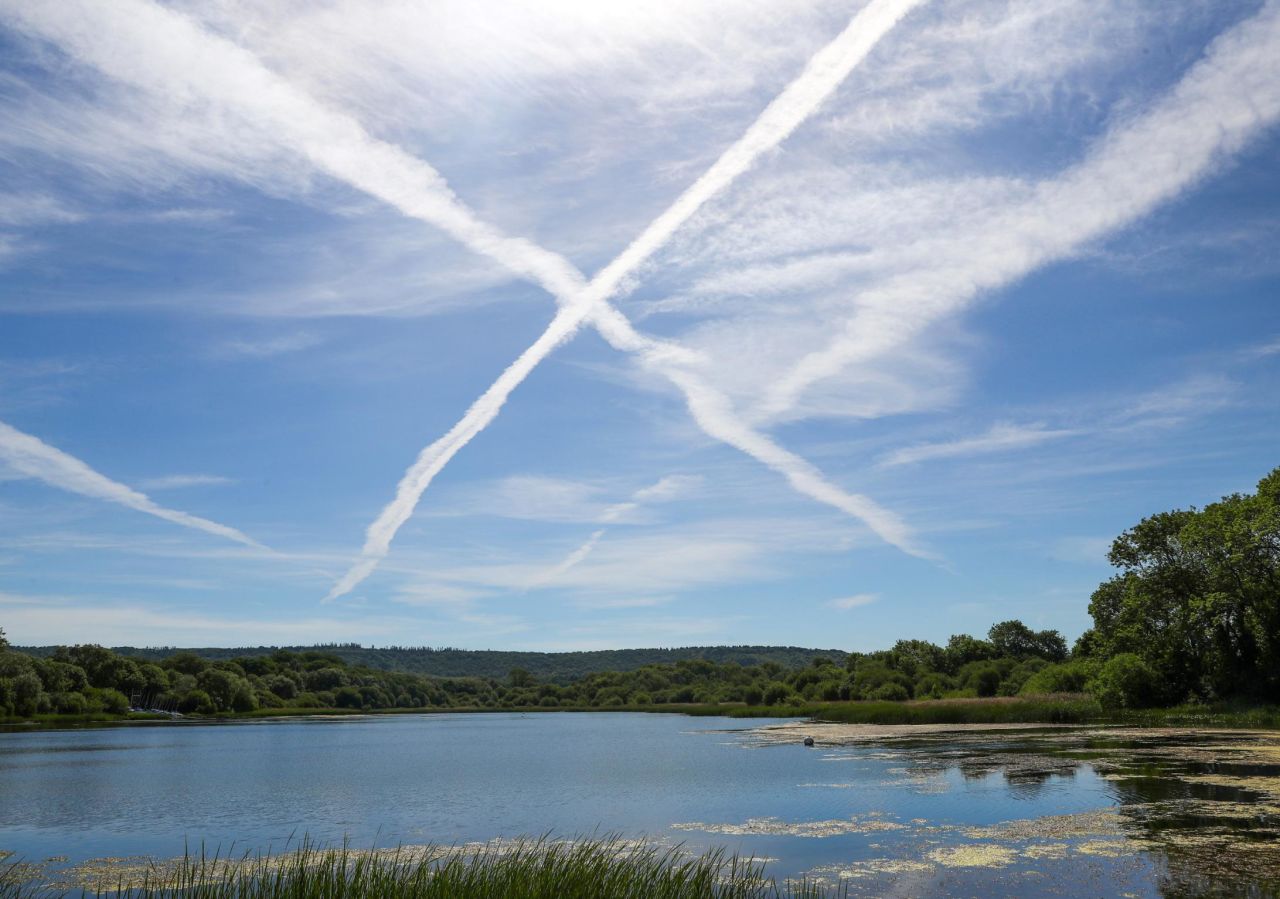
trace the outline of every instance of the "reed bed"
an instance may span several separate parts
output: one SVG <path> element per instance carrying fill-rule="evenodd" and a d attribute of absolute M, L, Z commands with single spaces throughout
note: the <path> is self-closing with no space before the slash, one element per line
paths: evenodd
<path fill-rule="evenodd" d="M 306 842 L 289 853 L 230 858 L 201 854 L 151 866 L 76 888 L 67 883 L 34 883 L 0 879 L 0 899 L 46 899 L 51 896 L 122 897 L 129 899 L 394 899 L 619 899 L 815 899 L 835 895 L 819 884 L 807 881 L 778 883 L 766 874 L 762 862 L 715 850 L 695 855 L 681 848 L 612 838 L 569 841 L 543 839 L 487 844 L 482 847 L 402 847 L 398 849 L 366 851 L 315 846 Z"/>
<path fill-rule="evenodd" d="M 785 718 L 801 717 L 836 723 L 898 725 L 915 724 L 1078 724 L 1098 722 L 1106 719 L 1103 709 L 1091 698 L 1073 694 L 1035 697 L 966 698 L 912 701 L 866 701 L 826 702 L 773 706 L 722 707 L 705 706 L 682 710 L 691 715 L 722 715 L 738 718 L 774 717 Z"/>

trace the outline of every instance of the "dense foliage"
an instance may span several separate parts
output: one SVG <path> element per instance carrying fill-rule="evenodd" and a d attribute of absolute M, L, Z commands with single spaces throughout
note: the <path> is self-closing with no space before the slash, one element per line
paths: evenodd
<path fill-rule="evenodd" d="M 1234 696 L 1273 701 L 1280 698 L 1280 468 L 1260 480 L 1256 494 L 1234 494 L 1201 510 L 1177 510 L 1150 516 L 1117 538 L 1108 558 L 1121 572 L 1098 588 L 1089 604 L 1095 625 L 1077 643 L 1077 657 L 1102 660 L 1106 680 L 1122 692 L 1139 693 L 1138 702 L 1167 703 L 1186 699 L 1213 700 Z"/>
<path fill-rule="evenodd" d="M 211 661 L 189 652 L 177 652 L 155 662 L 141 661 L 95 645 L 60 647 L 41 657 L 0 648 L 0 715 L 28 717 L 39 714 L 120 714 L 133 707 L 199 715 L 293 709 L 605 708 L 727 703 L 774 705 L 843 700 L 1014 695 L 1032 675 L 1066 654 L 1065 642 L 1055 631 L 1034 632 L 1015 620 L 995 625 L 986 640 L 958 634 L 944 648 L 919 640 L 904 640 L 885 652 L 848 655 L 843 666 L 822 655 L 802 667 L 787 668 L 770 660 L 756 666 L 696 659 L 644 666 L 636 670 L 592 673 L 566 684 L 540 679 L 526 669 L 514 668 L 503 678 L 438 678 L 350 665 L 334 652 L 277 650 L 265 655 Z"/>
<path fill-rule="evenodd" d="M 552 653 L 417 647 L 366 647 L 353 643 L 306 646 L 221 648 L 192 648 L 182 650 L 212 661 L 225 661 L 242 657 L 270 655 L 281 648 L 298 653 L 317 650 L 336 656 L 352 666 L 441 677 L 503 678 L 514 668 L 524 669 L 539 679 L 565 684 L 591 674 L 610 671 L 633 671 L 644 666 L 699 659 L 720 663 L 733 662 L 749 667 L 773 661 L 785 668 L 803 667 L 819 656 L 843 663 L 846 651 L 773 646 L 703 646 L 563 652 Z M 179 651 L 174 648 L 115 647 L 116 653 L 143 661 L 157 662 Z M 23 647 L 23 651 L 36 656 L 50 656 L 58 647 Z"/>

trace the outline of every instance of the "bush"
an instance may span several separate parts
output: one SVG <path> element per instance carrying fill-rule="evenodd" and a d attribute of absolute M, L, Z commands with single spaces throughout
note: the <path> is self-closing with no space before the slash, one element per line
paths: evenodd
<path fill-rule="evenodd" d="M 27 671 L 12 679 L 10 688 L 12 706 L 15 714 L 21 716 L 30 716 L 35 714 L 39 711 L 42 694 L 42 684 L 39 678 L 31 671 Z"/>
<path fill-rule="evenodd" d="M 1028 695 L 1083 692 L 1094 666 L 1081 661 L 1076 661 L 1048 666 L 1033 674 L 1023 685 L 1019 695 Z"/>
<path fill-rule="evenodd" d="M 978 697 L 989 697 L 997 694 L 1002 678 L 1000 667 L 993 661 L 971 662 L 964 666 L 960 673 L 959 678 L 961 685 L 965 688 L 973 691 Z"/>
<path fill-rule="evenodd" d="M 85 697 L 79 693 L 73 692 L 54 693 L 52 697 L 53 709 L 59 714 L 82 715 L 88 712 L 88 703 Z"/>
<path fill-rule="evenodd" d="M 202 690 L 194 689 L 184 694 L 177 704 L 177 710 L 184 714 L 197 713 L 195 712 L 205 713 L 213 710 L 213 703 L 209 695 Z"/>
<path fill-rule="evenodd" d="M 129 700 L 125 695 L 117 690 L 109 688 L 90 688 L 92 703 L 97 706 L 98 710 L 111 714 L 125 714 L 129 708 Z"/>
<path fill-rule="evenodd" d="M 898 683 L 889 681 L 876 689 L 867 697 L 872 700 L 885 701 L 904 701 L 909 699 L 910 695 L 905 687 Z"/>
<path fill-rule="evenodd" d="M 790 692 L 784 684 L 774 682 L 770 684 L 765 690 L 763 696 L 764 703 L 767 705 L 777 705 L 785 701 Z"/>
<path fill-rule="evenodd" d="M 941 698 L 954 687 L 950 679 L 938 673 L 931 672 L 922 676 L 916 684 L 914 691 L 914 696 L 921 699 L 928 698 L 936 699 Z"/>
<path fill-rule="evenodd" d="M 1086 687 L 1104 708 L 1112 709 L 1129 708 L 1143 708 L 1153 705 L 1158 701 L 1159 689 L 1158 675 L 1150 665 L 1135 653 L 1122 653 L 1115 656 L 1102 665 L 1094 679 Z"/>

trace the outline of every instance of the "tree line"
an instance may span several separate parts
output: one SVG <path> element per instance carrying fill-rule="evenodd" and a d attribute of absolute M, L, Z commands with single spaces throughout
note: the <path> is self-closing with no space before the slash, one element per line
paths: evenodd
<path fill-rule="evenodd" d="M 772 660 L 786 668 L 800 668 L 820 656 L 843 664 L 848 653 L 842 650 L 776 646 L 735 645 L 555 652 L 539 652 L 396 646 L 368 647 L 355 643 L 334 643 L 305 646 L 209 647 L 184 649 L 214 662 L 270 654 L 281 648 L 294 652 L 323 651 L 342 658 L 348 665 L 445 677 L 504 678 L 513 668 L 525 669 L 540 679 L 564 684 L 594 673 L 609 671 L 632 671 L 647 665 L 699 659 L 753 666 Z M 158 662 L 181 650 L 174 647 L 114 647 L 117 653 L 142 661 Z M 23 647 L 25 653 L 42 656 L 52 655 L 57 646 Z"/>
<path fill-rule="evenodd" d="M 904 638 L 888 650 L 843 655 L 813 654 L 790 667 L 772 659 L 749 664 L 730 659 L 688 658 L 643 664 L 631 670 L 591 671 L 568 681 L 514 666 L 503 676 L 444 677 L 351 664 L 341 653 L 352 646 L 208 659 L 187 651 L 152 660 L 138 659 L 95 645 L 59 647 L 39 656 L 12 650 L 0 629 L 0 717 L 51 714 L 122 714 L 130 708 L 157 708 L 198 715 L 277 709 L 613 708 L 728 703 L 775 707 L 822 702 L 1089 693 L 1109 709 L 1240 698 L 1260 702 L 1280 701 L 1280 472 L 1279 468 L 1260 481 L 1256 494 L 1234 494 L 1202 509 L 1176 510 L 1147 517 L 1115 540 L 1108 556 L 1118 573 L 1095 590 L 1089 608 L 1094 624 L 1071 647 L 1057 630 L 1036 631 L 1015 619 L 994 624 L 983 639 L 960 633 L 943 644 Z"/>

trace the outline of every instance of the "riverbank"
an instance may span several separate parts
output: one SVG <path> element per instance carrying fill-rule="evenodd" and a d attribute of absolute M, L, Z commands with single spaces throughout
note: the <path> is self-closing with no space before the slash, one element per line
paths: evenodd
<path fill-rule="evenodd" d="M 174 718 L 167 715 L 138 712 L 125 714 L 53 715 L 0 719 L 0 728 L 11 730 L 145 724 L 149 725 L 203 723 L 223 721 L 353 717 L 373 715 L 466 714 L 576 712 L 640 712 L 740 718 L 799 718 L 822 722 L 876 725 L 988 724 L 1058 724 L 1188 728 L 1280 729 L 1280 707 L 1231 704 L 1177 706 L 1170 708 L 1107 710 L 1087 696 L 1067 694 L 1059 696 L 932 700 L 897 702 L 820 702 L 791 705 L 751 706 L 741 703 L 699 704 L 694 703 L 614 706 L 401 708 L 364 710 L 341 708 L 280 708 Z"/>
<path fill-rule="evenodd" d="M 635 712 L 740 718 L 803 718 L 821 722 L 883 725 L 976 724 L 1087 724 L 1156 727 L 1207 727 L 1280 729 L 1280 707 L 1225 705 L 1185 705 L 1166 709 L 1105 710 L 1091 699 L 1071 696 L 1059 698 L 1013 698 L 930 700 L 910 702 L 823 702 L 794 705 L 750 706 L 740 703 L 625 706 L 569 706 L 552 708 L 537 706 L 502 708 L 480 707 L 368 709 L 324 708 L 261 709 L 243 713 L 226 712 L 207 716 L 190 715 L 179 717 L 141 712 L 124 715 L 49 715 L 0 719 L 0 727 L 68 727 L 139 723 L 205 723 L 221 721 L 434 714 L 552 713 Z"/>

